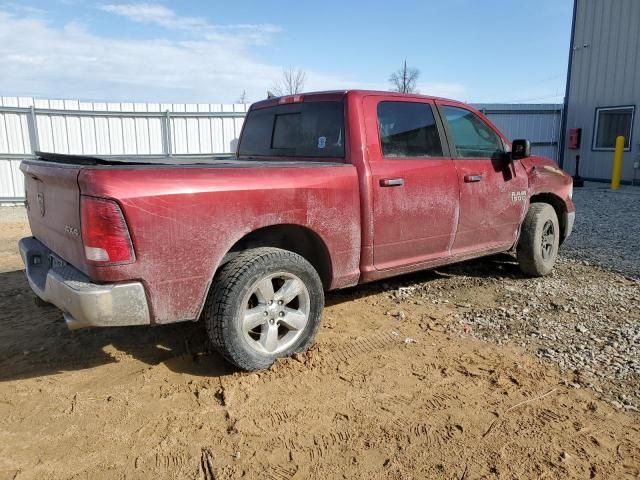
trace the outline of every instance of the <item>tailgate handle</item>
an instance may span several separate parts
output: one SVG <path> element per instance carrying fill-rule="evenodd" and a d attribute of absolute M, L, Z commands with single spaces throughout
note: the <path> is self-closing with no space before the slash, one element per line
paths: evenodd
<path fill-rule="evenodd" d="M 383 187 L 394 187 L 403 186 L 404 184 L 404 179 L 402 178 L 395 178 L 391 179 L 381 179 L 380 182 L 380 186 Z"/>
<path fill-rule="evenodd" d="M 465 175 L 464 178 L 464 182 L 467 183 L 480 182 L 482 179 L 482 175 L 476 174 L 472 175 Z"/>

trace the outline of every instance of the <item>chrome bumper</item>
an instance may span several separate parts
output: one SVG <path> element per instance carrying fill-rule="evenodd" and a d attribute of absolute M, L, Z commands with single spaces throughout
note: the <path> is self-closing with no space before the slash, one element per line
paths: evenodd
<path fill-rule="evenodd" d="M 567 214 L 567 218 L 564 235 L 564 240 L 566 240 L 571 234 L 574 226 L 575 218 L 575 212 L 571 212 Z"/>
<path fill-rule="evenodd" d="M 20 240 L 19 246 L 29 284 L 34 293 L 43 300 L 54 305 L 63 311 L 65 321 L 70 329 L 76 329 L 94 326 L 104 327 L 109 326 L 144 325 L 151 322 L 144 288 L 140 282 L 133 282 L 110 284 L 94 284 L 80 271 L 58 258 L 46 247 L 32 236 Z"/>

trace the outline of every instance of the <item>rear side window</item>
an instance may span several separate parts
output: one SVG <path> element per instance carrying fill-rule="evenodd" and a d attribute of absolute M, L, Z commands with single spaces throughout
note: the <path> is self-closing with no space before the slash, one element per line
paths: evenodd
<path fill-rule="evenodd" d="M 384 158 L 416 158 L 443 157 L 443 152 L 441 142 L 431 106 L 425 103 L 403 102 L 380 102 L 377 109 L 380 141 Z"/>
<path fill-rule="evenodd" d="M 345 154 L 344 117 L 344 106 L 342 102 L 305 102 L 293 104 L 288 104 L 253 110 L 247 115 L 238 151 L 239 156 L 315 157 L 322 158 L 343 158 Z"/>
<path fill-rule="evenodd" d="M 442 109 L 450 130 L 457 153 L 458 157 L 465 158 L 498 158 L 503 154 L 504 148 L 501 138 L 497 135 L 493 129 L 471 111 L 461 108 L 447 106 L 443 106 Z"/>

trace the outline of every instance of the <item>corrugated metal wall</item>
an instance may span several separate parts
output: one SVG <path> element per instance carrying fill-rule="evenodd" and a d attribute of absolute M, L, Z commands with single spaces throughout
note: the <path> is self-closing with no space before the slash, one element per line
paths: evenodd
<path fill-rule="evenodd" d="M 596 107 L 636 105 L 631 152 L 625 152 L 622 176 L 623 180 L 632 181 L 634 173 L 633 162 L 640 160 L 640 58 L 640 0 L 577 0 L 571 68 L 571 79 L 568 98 L 567 129 L 582 128 L 582 146 L 580 151 L 564 149 L 564 166 L 570 173 L 575 173 L 575 156 L 581 154 L 580 173 L 583 177 L 610 180 L 613 152 L 592 151 Z"/>
<path fill-rule="evenodd" d="M 22 200 L 24 187 L 22 175 L 19 169 L 20 160 L 31 157 L 36 150 L 60 153 L 112 155 L 218 155 L 229 154 L 234 151 L 248 105 L 242 104 L 175 104 L 82 102 L 71 100 L 45 100 L 21 97 L 0 97 L 0 203 L 10 203 Z"/>
<path fill-rule="evenodd" d="M 557 160 L 559 156 L 559 141 L 563 106 L 559 104 L 475 104 L 474 107 L 483 112 L 510 140 L 517 139 L 528 139 L 532 145 L 532 153 Z"/>
<path fill-rule="evenodd" d="M 248 105 L 240 104 L 156 104 L 134 103 L 89 103 L 66 100 L 42 100 L 29 98 L 1 97 L 0 102 L 0 203 L 22 202 L 24 187 L 23 178 L 19 166 L 21 159 L 32 157 L 32 152 L 38 150 L 59 153 L 113 155 L 207 155 L 228 154 L 234 152 Z M 534 153 L 557 158 L 557 142 L 561 110 L 560 105 L 526 105 L 485 104 L 477 105 L 510 139 L 526 138 L 532 141 Z"/>

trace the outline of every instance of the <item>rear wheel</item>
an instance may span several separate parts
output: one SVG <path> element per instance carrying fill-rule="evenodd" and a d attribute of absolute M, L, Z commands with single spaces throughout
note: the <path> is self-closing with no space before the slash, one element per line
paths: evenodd
<path fill-rule="evenodd" d="M 273 248 L 257 248 L 241 253 L 223 267 L 217 276 L 203 313 L 208 334 L 214 346 L 227 360 L 244 370 L 254 370 L 269 367 L 275 359 L 308 349 L 317 332 L 324 303 L 324 295 L 321 281 L 315 269 L 301 256 L 289 251 Z"/>
<path fill-rule="evenodd" d="M 559 223 L 555 210 L 551 205 L 544 203 L 535 203 L 530 206 L 521 229 L 520 237 L 517 247 L 517 257 L 520 268 L 524 273 L 533 276 L 544 276 L 551 272 L 555 263 L 558 253 L 560 237 Z"/>

